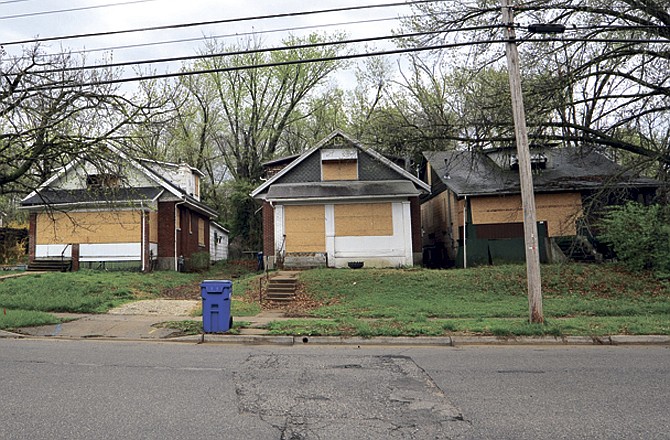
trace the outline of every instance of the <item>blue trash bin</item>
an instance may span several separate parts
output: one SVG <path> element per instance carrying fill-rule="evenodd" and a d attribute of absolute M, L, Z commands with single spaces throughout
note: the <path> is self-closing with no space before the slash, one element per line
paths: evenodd
<path fill-rule="evenodd" d="M 202 310 L 203 322 L 203 331 L 206 333 L 221 333 L 229 331 L 232 327 L 233 321 L 231 314 L 231 306 L 232 282 L 228 280 L 206 280 L 201 283 Z"/>

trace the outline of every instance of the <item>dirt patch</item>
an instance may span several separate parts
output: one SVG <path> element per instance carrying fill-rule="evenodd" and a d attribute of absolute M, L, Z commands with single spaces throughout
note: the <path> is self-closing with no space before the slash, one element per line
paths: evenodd
<path fill-rule="evenodd" d="M 161 298 L 169 299 L 174 300 L 201 300 L 201 293 L 200 282 L 195 282 L 190 284 L 176 287 L 172 288 L 165 289 L 160 293 Z"/>
<path fill-rule="evenodd" d="M 336 300 L 330 299 L 326 301 L 316 299 L 311 295 L 305 292 L 305 289 L 302 283 L 298 282 L 295 298 L 290 302 L 263 301 L 261 305 L 263 310 L 281 310 L 286 317 L 305 317 L 310 315 L 309 312 L 322 306 L 335 304 Z"/>
<path fill-rule="evenodd" d="M 113 309 L 108 312 L 109 314 L 122 315 L 148 315 L 171 316 L 191 316 L 191 313 L 200 305 L 200 301 L 190 300 L 168 300 L 160 299 L 158 300 L 145 300 L 128 303 Z"/>

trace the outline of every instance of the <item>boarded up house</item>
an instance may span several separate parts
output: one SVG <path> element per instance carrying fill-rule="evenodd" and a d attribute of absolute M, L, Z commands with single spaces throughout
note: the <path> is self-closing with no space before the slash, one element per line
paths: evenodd
<path fill-rule="evenodd" d="M 516 150 L 496 149 L 482 152 L 462 151 L 426 152 L 422 176 L 432 187 L 431 195 L 423 199 L 421 207 L 423 230 L 424 260 L 429 266 L 440 267 L 453 265 L 464 266 L 464 254 L 468 264 L 489 264 L 524 260 L 523 233 L 523 219 Z M 531 153 L 541 261 L 546 262 L 560 259 L 564 255 L 557 245 L 566 243 L 573 246 L 574 242 L 563 238 L 581 238 L 578 223 L 583 216 L 585 204 L 597 199 L 593 196 L 605 191 L 619 190 L 619 196 L 635 200 L 653 195 L 659 183 L 653 180 L 633 177 L 627 174 L 615 163 L 595 151 L 572 148 L 535 147 Z"/>
<path fill-rule="evenodd" d="M 409 266 L 420 263 L 421 248 L 419 196 L 430 189 L 426 184 L 380 154 L 364 147 L 359 142 L 340 132 L 334 132 L 313 148 L 291 161 L 282 169 L 276 169 L 282 160 L 273 161 L 268 168 L 275 173 L 251 194 L 263 203 L 264 253 L 271 263 L 275 260 L 289 267 L 323 266 L 334 267 L 347 267 L 350 263 L 363 262 L 366 267 L 388 267 Z"/>
<path fill-rule="evenodd" d="M 33 266 L 59 259 L 71 264 L 73 268 L 115 268 L 149 270 L 155 268 L 169 270 L 188 268 L 191 256 L 197 252 L 211 252 L 210 222 L 218 213 L 200 201 L 200 180 L 204 174 L 189 165 L 143 160 L 134 160 L 115 150 L 111 150 L 114 157 L 94 164 L 81 161 L 72 162 L 21 201 L 22 208 L 30 212 L 29 245 L 30 262 Z"/>

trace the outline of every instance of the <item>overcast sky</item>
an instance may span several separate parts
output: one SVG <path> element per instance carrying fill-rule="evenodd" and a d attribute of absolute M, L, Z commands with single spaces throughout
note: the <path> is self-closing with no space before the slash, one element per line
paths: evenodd
<path fill-rule="evenodd" d="M 20 46 L 7 43 L 23 40 L 98 32 L 104 32 L 208 21 L 223 20 L 367 5 L 381 5 L 393 2 L 388 0 L 321 0 L 310 2 L 301 0 L 154 0 L 136 2 L 132 0 L 0 0 L 0 41 L 9 55 L 20 54 Z M 373 9 L 316 14 L 297 17 L 254 20 L 186 28 L 47 42 L 43 44 L 49 52 L 61 52 L 61 47 L 74 52 L 86 50 L 88 60 L 100 59 L 104 52 L 97 49 L 113 50 L 113 61 L 118 62 L 155 58 L 192 55 L 203 46 L 203 41 L 158 44 L 128 48 L 119 47 L 186 39 L 196 39 L 206 36 L 221 36 L 251 33 L 261 35 L 267 46 L 276 45 L 288 32 L 271 32 L 293 28 L 293 35 L 302 35 L 316 31 L 326 32 L 345 31 L 350 39 L 388 35 L 400 26 L 396 17 L 410 13 L 408 7 L 382 7 Z M 160 72 L 175 69 L 171 66 L 155 65 L 154 69 Z M 227 37 L 220 40 L 234 44 L 237 37 Z M 350 22 L 380 20 L 381 21 L 355 24 Z M 95 9 L 75 10 L 92 6 L 103 6 Z"/>

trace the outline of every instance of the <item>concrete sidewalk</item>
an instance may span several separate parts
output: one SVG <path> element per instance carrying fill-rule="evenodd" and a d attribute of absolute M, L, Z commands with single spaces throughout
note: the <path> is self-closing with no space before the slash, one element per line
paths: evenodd
<path fill-rule="evenodd" d="M 191 320 L 202 321 L 201 317 L 190 316 L 191 307 L 183 301 L 169 300 L 150 301 L 129 303 L 106 314 L 85 314 L 55 313 L 54 315 L 66 321 L 61 324 L 22 328 L 15 333 L 0 330 L 0 338 L 30 338 L 85 339 L 128 341 L 165 341 L 199 343 L 206 342 L 240 344 L 269 344 L 292 345 L 317 344 L 367 346 L 372 345 L 437 346 L 488 345 L 614 345 L 639 344 L 670 345 L 670 336 L 662 335 L 633 336 L 619 335 L 600 337 L 579 336 L 559 337 L 509 337 L 454 335 L 438 337 L 375 337 L 371 338 L 351 337 L 334 337 L 299 335 L 273 336 L 264 328 L 269 322 L 291 319 L 284 316 L 282 310 L 266 310 L 255 316 L 247 317 L 233 317 L 237 321 L 244 321 L 250 323 L 246 328 L 239 330 L 239 334 L 204 334 L 183 336 L 179 330 L 158 327 L 157 324 L 172 321 Z M 198 301 L 193 301 L 193 306 L 197 305 Z"/>

